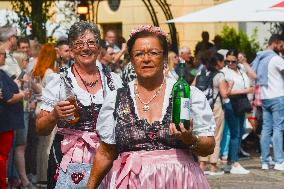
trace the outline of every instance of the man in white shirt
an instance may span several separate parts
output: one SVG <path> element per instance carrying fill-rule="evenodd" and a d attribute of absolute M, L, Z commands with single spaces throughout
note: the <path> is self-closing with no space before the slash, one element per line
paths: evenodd
<path fill-rule="evenodd" d="M 270 143 L 272 138 L 273 145 L 274 159 L 276 163 L 274 169 L 284 171 L 283 139 L 284 121 L 284 60 L 278 55 L 274 52 L 279 46 L 279 36 L 273 34 L 268 41 L 268 49 L 264 51 L 258 53 L 256 58 L 253 62 L 253 68 L 257 75 L 256 84 L 259 84 L 261 87 L 261 96 L 263 112 L 263 126 L 261 134 L 261 147 L 262 165 L 262 169 L 269 169 L 269 157 Z"/>
<path fill-rule="evenodd" d="M 19 38 L 17 42 L 18 46 L 18 51 L 26 53 L 28 56 L 29 57 L 27 67 L 26 65 L 26 69 L 25 69 L 28 74 L 31 74 L 34 66 L 35 62 L 33 57 L 31 57 L 31 51 L 29 39 L 25 38 Z"/>

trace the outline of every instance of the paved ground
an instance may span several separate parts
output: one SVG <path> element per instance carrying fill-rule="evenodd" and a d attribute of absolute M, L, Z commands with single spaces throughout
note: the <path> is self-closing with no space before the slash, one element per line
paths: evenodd
<path fill-rule="evenodd" d="M 242 159 L 240 162 L 243 166 L 251 171 L 251 173 L 247 175 L 239 175 L 225 174 L 221 176 L 209 176 L 207 177 L 212 189 L 284 189 L 284 171 L 275 171 L 271 168 L 270 170 L 266 171 L 261 170 L 260 167 L 259 158 L 259 154 L 258 157 L 256 157 L 248 159 Z M 47 189 L 44 187 L 38 187 L 38 189 Z"/>
<path fill-rule="evenodd" d="M 284 189 L 284 171 L 276 171 L 271 168 L 270 170 L 264 171 L 260 169 L 260 167 L 259 158 L 255 157 L 253 158 L 244 160 L 244 159 L 239 162 L 243 165 L 243 166 L 251 171 L 251 173 L 247 175 L 239 175 L 225 174 L 221 176 L 209 176 L 207 177 L 212 189 Z"/>

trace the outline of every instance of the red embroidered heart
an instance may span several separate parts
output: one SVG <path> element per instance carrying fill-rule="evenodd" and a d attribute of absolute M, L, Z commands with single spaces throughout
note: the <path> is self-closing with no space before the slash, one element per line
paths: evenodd
<path fill-rule="evenodd" d="M 79 172 L 75 173 L 72 173 L 71 177 L 74 183 L 77 184 L 84 178 L 84 174 L 82 173 L 77 173 Z"/>

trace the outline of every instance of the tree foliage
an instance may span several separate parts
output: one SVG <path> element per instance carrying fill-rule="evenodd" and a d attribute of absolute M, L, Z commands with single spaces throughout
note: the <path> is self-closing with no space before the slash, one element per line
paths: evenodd
<path fill-rule="evenodd" d="M 244 52 L 246 55 L 248 59 L 248 61 L 250 61 L 254 59 L 256 55 L 256 52 L 260 50 L 260 46 L 258 41 L 257 40 L 257 30 L 255 29 L 253 34 L 250 38 L 243 32 L 242 31 L 238 32 L 233 28 L 231 28 L 227 26 L 225 26 L 220 36 L 221 36 L 222 41 L 221 48 L 226 49 L 235 49 L 239 51 L 240 52 Z"/>
<path fill-rule="evenodd" d="M 46 23 L 53 15 L 55 13 L 50 11 L 52 6 L 54 6 L 55 2 L 56 1 L 48 0 L 28 0 L 30 1 L 22 0 L 19 0 L 15 1 L 11 1 L 12 5 L 12 9 L 17 13 L 19 18 L 19 23 L 18 21 L 21 31 L 22 35 L 26 35 L 27 25 L 31 23 L 32 25 L 32 35 L 34 36 L 42 43 L 46 42 Z"/>

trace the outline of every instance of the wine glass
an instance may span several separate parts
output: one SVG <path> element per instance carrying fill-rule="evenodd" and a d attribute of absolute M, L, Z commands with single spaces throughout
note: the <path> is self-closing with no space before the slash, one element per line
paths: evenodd
<path fill-rule="evenodd" d="M 41 83 L 42 81 L 40 76 L 34 76 L 33 75 L 32 80 L 34 83 L 35 84 L 37 84 L 35 85 L 39 87 L 40 85 L 41 87 Z M 36 100 L 39 101 L 40 101 L 41 95 L 42 94 L 34 94 Z"/>
<path fill-rule="evenodd" d="M 23 83 L 22 87 L 24 92 L 29 93 L 31 90 L 31 85 L 30 81 L 26 80 L 24 80 Z M 24 99 L 27 100 L 28 100 L 29 97 L 28 97 L 26 98 Z"/>

